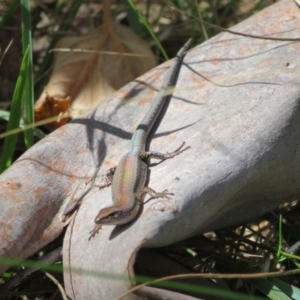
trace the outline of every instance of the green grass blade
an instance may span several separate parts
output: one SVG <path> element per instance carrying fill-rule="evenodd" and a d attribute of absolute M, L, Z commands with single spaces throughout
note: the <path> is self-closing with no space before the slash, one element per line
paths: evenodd
<path fill-rule="evenodd" d="M 0 109 L 0 119 L 2 119 L 8 122 L 10 117 L 10 112 L 5 110 Z M 43 131 L 38 128 L 34 128 L 34 135 L 40 139 L 41 139 L 47 136 Z M 19 127 L 21 128 L 25 128 L 25 125 L 23 119 L 20 119 L 20 122 Z"/>
<path fill-rule="evenodd" d="M 137 14 L 135 10 L 126 2 L 127 11 L 128 21 L 130 26 L 134 31 L 137 35 L 141 36 L 145 36 L 146 35 L 148 31 L 145 27 L 144 24 L 141 23 Z"/>
<path fill-rule="evenodd" d="M 262 279 L 250 279 L 249 282 L 264 294 L 270 299 L 275 300 L 291 300 L 291 298 L 284 293 L 286 292 L 283 291 L 277 286 L 273 283 L 269 281 L 266 279 L 260 278 Z"/>
<path fill-rule="evenodd" d="M 269 278 L 268 281 L 270 282 L 275 286 L 276 286 L 287 295 L 293 299 L 300 299 L 300 289 L 292 285 L 285 282 L 278 278 Z"/>
<path fill-rule="evenodd" d="M 26 80 L 24 93 L 25 105 L 25 125 L 34 124 L 34 99 L 33 78 L 32 55 L 32 40 L 31 27 L 30 4 L 30 0 L 21 0 L 21 6 L 22 28 L 22 37 L 23 55 L 29 48 L 27 59 L 28 59 L 27 66 L 27 72 L 26 76 L 27 80 Z M 34 141 L 33 135 L 33 129 L 29 129 L 24 132 L 25 145 L 28 149 L 33 145 Z"/>
<path fill-rule="evenodd" d="M 7 127 L 7 131 L 14 129 L 19 127 L 21 117 L 22 109 L 22 101 L 24 89 L 26 81 L 28 62 L 29 48 L 27 48 L 24 55 L 21 66 L 19 74 L 15 88 L 13 97 L 12 101 L 10 117 L 8 123 Z M 16 142 L 17 136 L 16 134 L 5 137 L 2 155 L 0 161 L 0 171 L 1 173 L 11 165 Z"/>
<path fill-rule="evenodd" d="M 235 292 L 208 287 L 203 286 L 199 286 L 172 281 L 160 281 L 162 282 L 153 281 L 153 278 L 142 276 L 136 276 L 131 278 L 136 282 L 141 283 L 152 281 L 153 286 L 161 288 L 174 289 L 178 291 L 187 291 L 191 292 L 217 296 L 219 298 L 224 296 L 229 299 L 240 300 L 266 300 L 266 298 L 258 297 L 251 295 L 247 295 Z M 0 257 L 0 261 L 1 265 L 20 266 L 37 269 L 41 269 L 50 271 L 55 272 L 63 272 L 63 265 L 52 265 L 42 261 L 24 260 L 16 258 Z M 107 278 L 111 280 L 127 280 L 128 277 L 121 275 L 111 273 L 107 273 L 95 270 L 86 270 L 82 269 L 72 268 L 72 272 L 76 274 L 87 274 L 90 276 L 97 276 L 103 278 Z M 66 268 L 65 271 L 69 271 Z"/>
<path fill-rule="evenodd" d="M 282 215 L 280 215 L 279 222 L 279 233 L 278 231 L 279 236 L 278 247 L 276 256 L 276 260 L 277 262 L 280 258 L 282 249 Z"/>
<path fill-rule="evenodd" d="M 167 60 L 169 59 L 166 53 L 161 44 L 156 36 L 154 32 L 147 22 L 143 15 L 140 13 L 135 5 L 132 0 L 127 0 L 128 3 L 138 16 L 140 20 L 144 25 L 147 29 L 149 33 L 152 37 L 156 43 L 162 54 L 165 60 Z"/>

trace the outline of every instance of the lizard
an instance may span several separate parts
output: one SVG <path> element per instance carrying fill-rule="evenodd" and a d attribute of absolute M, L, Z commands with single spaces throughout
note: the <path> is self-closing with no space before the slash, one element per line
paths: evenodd
<path fill-rule="evenodd" d="M 148 187 L 145 187 L 146 182 L 148 165 L 151 158 L 158 159 L 162 161 L 173 157 L 190 148 L 189 146 L 184 148 L 185 142 L 173 152 L 164 154 L 152 151 L 145 151 L 146 140 L 162 109 L 166 100 L 170 94 L 167 89 L 171 87 L 178 70 L 181 62 L 191 42 L 190 38 L 177 54 L 164 80 L 162 85 L 155 98 L 149 110 L 144 117 L 135 130 L 131 139 L 130 151 L 121 158 L 116 168 L 112 168 L 107 172 L 112 180 L 104 186 L 112 185 L 112 197 L 113 205 L 100 210 L 94 221 L 96 225 L 90 233 L 90 239 L 95 236 L 103 225 L 122 225 L 128 223 L 136 218 L 140 210 L 141 204 L 145 195 L 149 194 L 152 200 L 154 198 L 166 197 L 171 194 L 166 191 L 158 193 Z"/>

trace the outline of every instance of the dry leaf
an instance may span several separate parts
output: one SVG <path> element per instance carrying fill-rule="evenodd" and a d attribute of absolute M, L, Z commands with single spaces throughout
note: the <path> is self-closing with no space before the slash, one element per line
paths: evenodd
<path fill-rule="evenodd" d="M 70 106 L 70 101 L 71 103 L 70 97 L 69 97 L 65 99 L 61 99 L 57 100 L 47 94 L 46 90 L 45 93 L 46 95 L 41 105 L 35 107 L 35 120 L 36 122 L 56 116 L 58 116 L 57 120 L 56 122 L 48 123 L 49 126 L 55 128 L 62 126 L 67 123 L 70 119 L 71 118 L 65 118 L 59 119 L 59 116 L 64 113 L 68 112 L 68 110 Z"/>
<path fill-rule="evenodd" d="M 118 89 L 155 66 L 155 59 L 147 43 L 139 38 L 130 28 L 121 25 L 116 24 L 112 25 L 103 25 L 84 37 L 67 37 L 60 40 L 55 48 L 68 50 L 65 52 L 56 52 L 54 68 L 50 81 L 38 100 L 35 106 L 35 115 L 37 120 L 43 119 L 59 115 L 60 112 L 66 112 L 65 99 L 70 99 L 71 105 L 72 116 L 77 115 L 81 112 L 89 109 Z M 63 122 L 51 123 L 52 127 L 59 127 Z"/>

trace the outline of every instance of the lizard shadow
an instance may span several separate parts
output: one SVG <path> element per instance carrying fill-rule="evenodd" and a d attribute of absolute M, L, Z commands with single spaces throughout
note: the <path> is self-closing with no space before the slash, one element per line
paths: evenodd
<path fill-rule="evenodd" d="M 119 225 L 115 226 L 115 227 L 112 231 L 109 237 L 109 240 L 111 240 L 115 238 L 132 226 L 135 224 L 135 223 L 140 217 L 143 212 L 144 208 L 144 203 L 142 203 L 139 210 L 138 214 L 135 219 L 128 223 L 123 225 Z"/>

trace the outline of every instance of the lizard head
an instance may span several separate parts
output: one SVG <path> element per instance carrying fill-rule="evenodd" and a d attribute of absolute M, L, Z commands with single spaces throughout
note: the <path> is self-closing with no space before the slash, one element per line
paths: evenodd
<path fill-rule="evenodd" d="M 128 223 L 134 219 L 137 215 L 139 211 L 140 207 L 139 203 L 136 203 L 136 204 L 133 208 L 127 209 L 118 208 L 117 206 L 111 206 L 100 210 L 94 221 L 97 225 L 122 225 Z"/>

